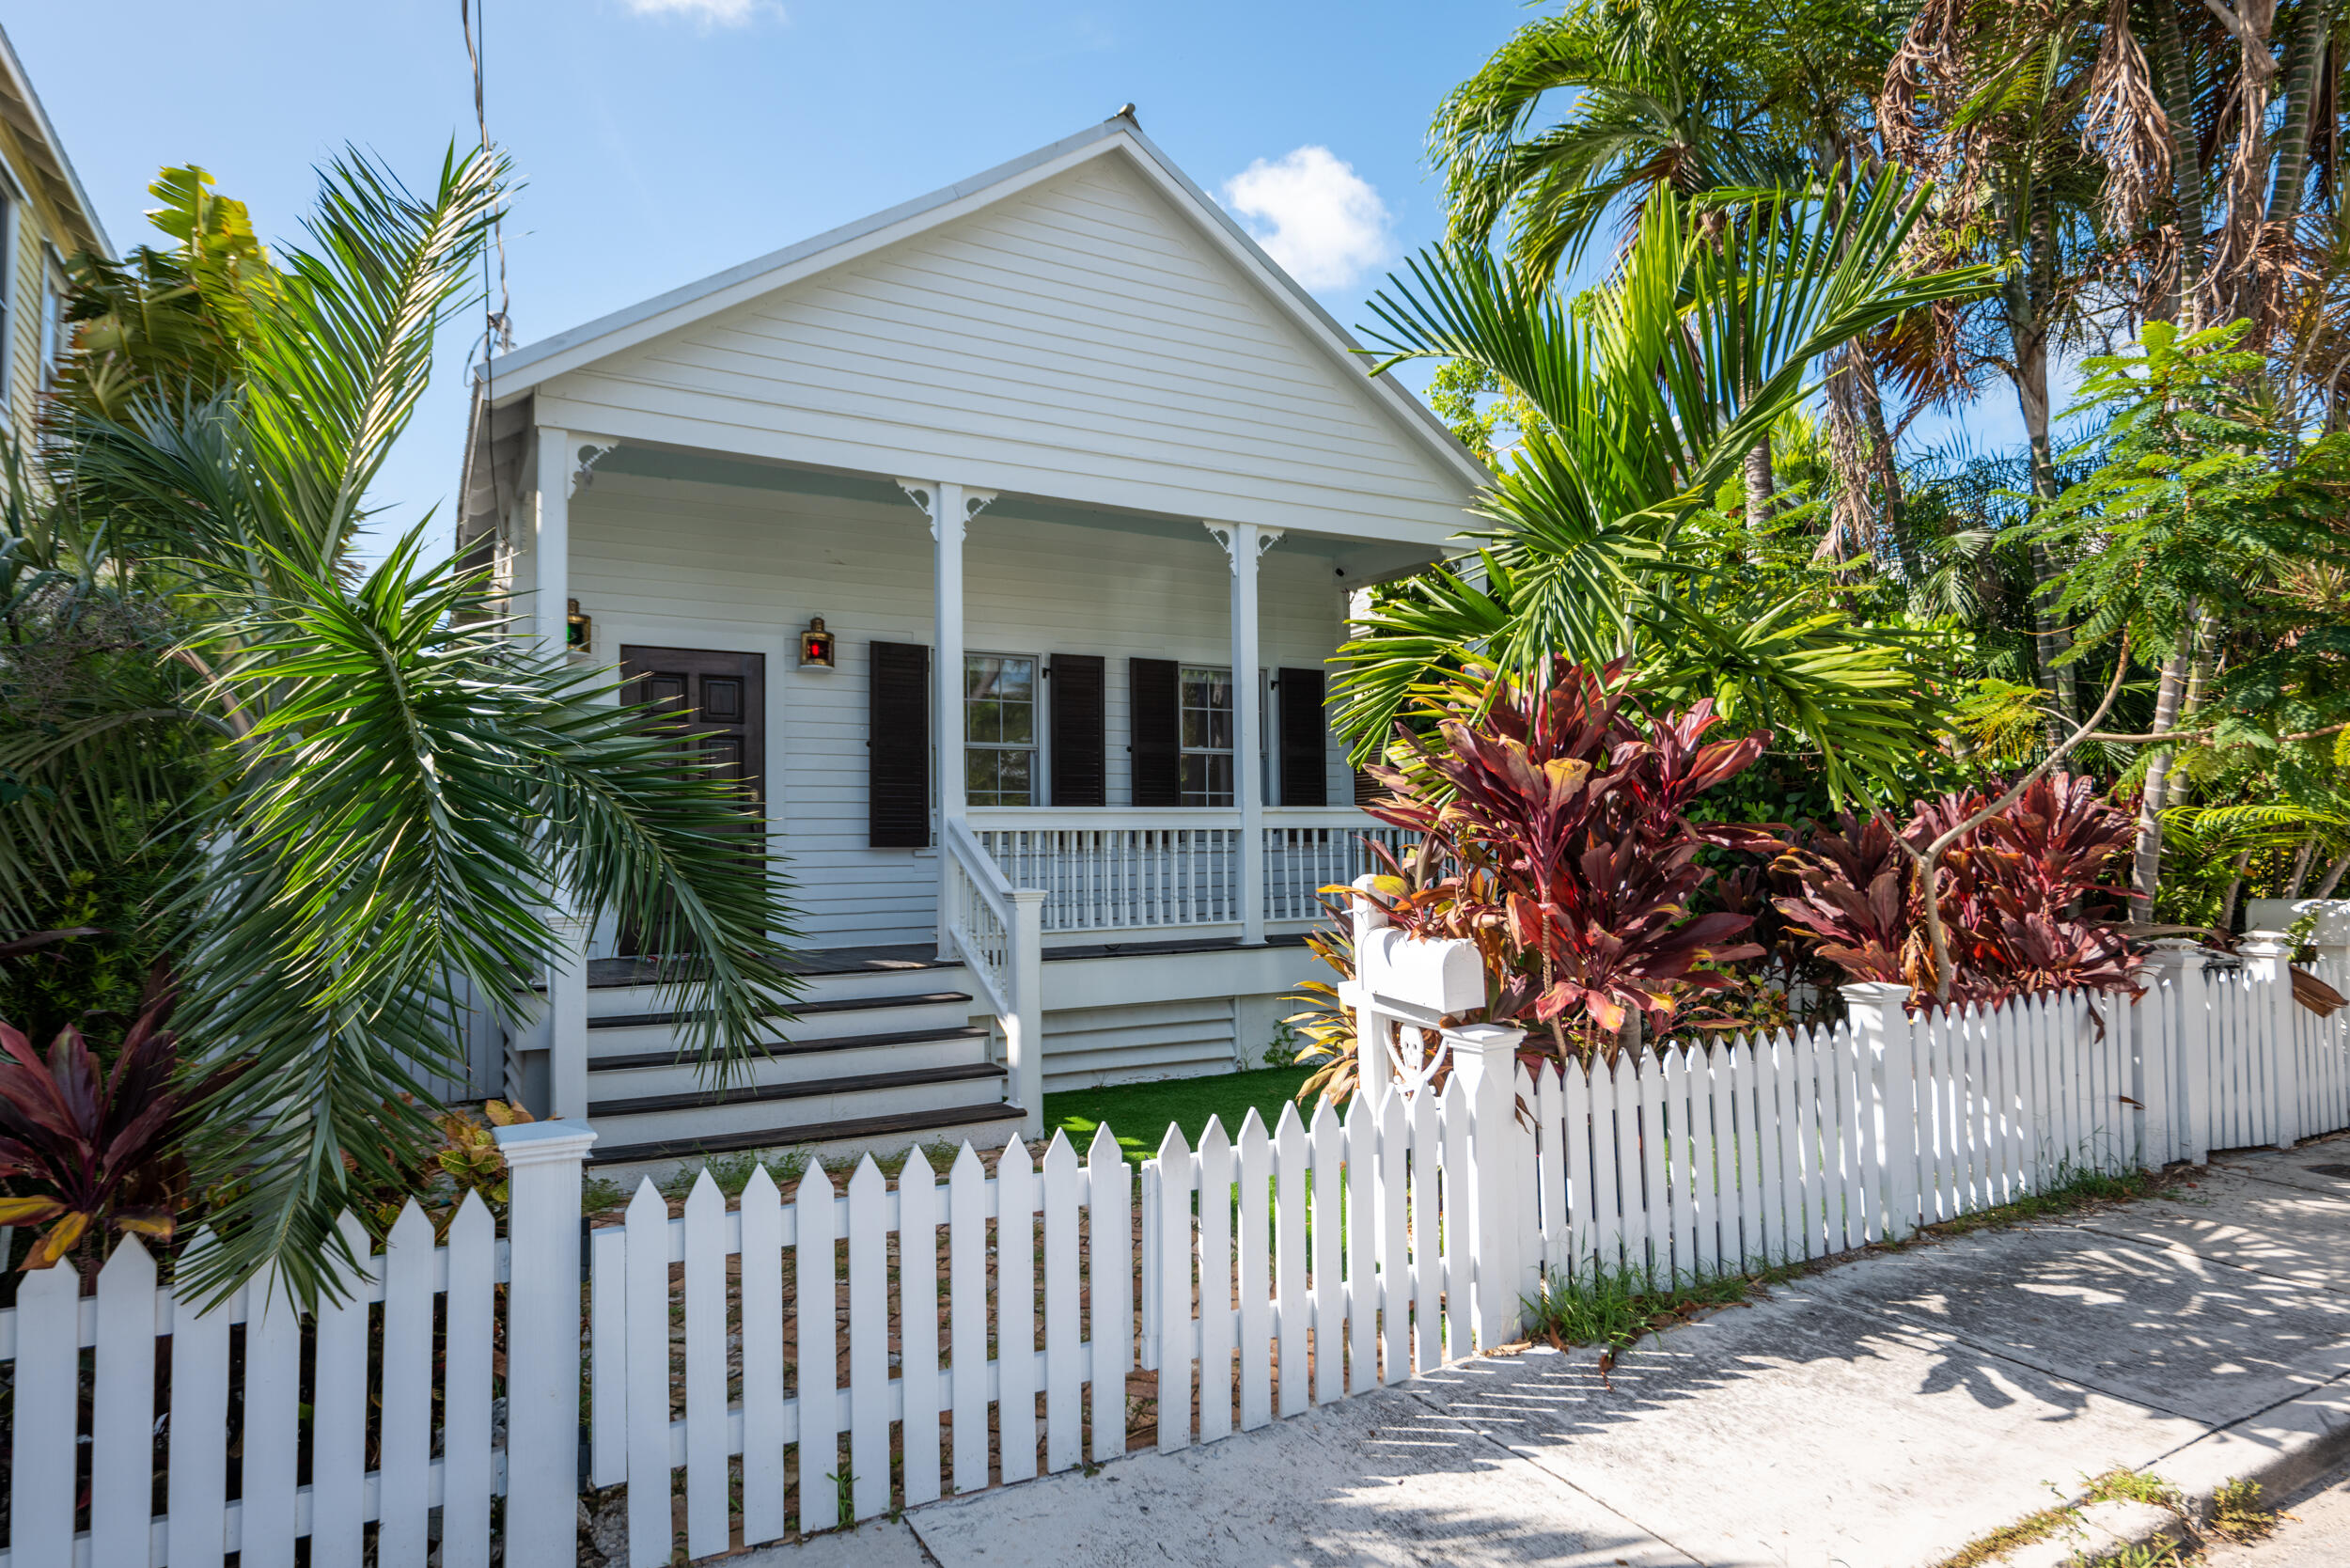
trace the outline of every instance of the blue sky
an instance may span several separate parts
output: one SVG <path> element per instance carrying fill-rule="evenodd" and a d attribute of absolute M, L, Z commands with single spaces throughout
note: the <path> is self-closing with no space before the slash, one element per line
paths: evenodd
<path fill-rule="evenodd" d="M 1087 126 L 1133 101 L 1145 131 L 1205 188 L 1226 200 L 1344 323 L 1356 324 L 1386 262 L 1438 235 L 1443 206 L 1421 149 L 1432 108 L 1528 14 L 1514 1 L 1020 5 L 746 0 L 482 0 L 489 123 L 524 181 L 505 232 L 516 337 L 524 343 L 949 182 Z M 454 1 L 244 0 L 195 12 L 148 0 L 76 0 L 7 8 L 4 23 L 118 249 L 146 239 L 146 185 L 164 164 L 197 162 L 251 208 L 264 236 L 291 235 L 314 191 L 313 165 L 354 141 L 421 181 L 451 137 L 474 138 L 471 83 Z M 433 387 L 375 493 L 386 528 L 403 529 L 454 492 L 462 431 L 462 371 L 477 322 L 449 333 Z M 1977 444 L 2009 439 L 2013 409 L 1997 398 L 1966 425 Z"/>

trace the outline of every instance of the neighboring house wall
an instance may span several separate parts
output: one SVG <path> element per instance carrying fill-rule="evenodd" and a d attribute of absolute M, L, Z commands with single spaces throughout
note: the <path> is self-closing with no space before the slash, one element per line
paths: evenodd
<path fill-rule="evenodd" d="M 1460 525 L 1464 478 L 1399 430 L 1364 377 L 1336 365 L 1125 158 L 1098 156 L 981 210 L 550 380 L 540 390 L 540 423 L 870 473 L 936 478 L 1085 503 L 1379 539 L 1443 537 Z"/>
<path fill-rule="evenodd" d="M 872 641 L 928 644 L 932 632 L 930 541 L 922 512 L 868 482 L 839 481 L 847 494 L 818 494 L 602 472 L 572 499 L 572 590 L 595 624 L 595 656 L 615 660 L 623 642 L 767 653 L 769 807 L 791 861 L 804 941 L 816 948 L 924 941 L 935 933 L 935 852 L 867 847 L 868 670 Z M 1201 529 L 1139 533 L 1027 518 L 983 511 L 966 539 L 966 648 L 971 652 L 1097 654 L 1106 659 L 1107 805 L 1130 802 L 1126 659 L 1136 656 L 1226 666 L 1230 574 L 1225 552 Z M 1261 660 L 1266 669 L 1323 664 L 1340 642 L 1345 598 L 1327 557 L 1283 545 L 1261 561 Z M 838 636 L 838 670 L 799 670 L 792 660 L 795 635 L 818 615 Z M 1324 748 L 1327 799 L 1351 799 L 1351 776 L 1335 739 Z"/>
<path fill-rule="evenodd" d="M 8 252 L 0 274 L 7 284 L 5 360 L 6 416 L 9 431 L 26 430 L 43 385 L 41 349 L 44 313 L 54 311 L 62 279 L 57 268 L 57 258 L 74 242 L 53 222 L 42 202 L 24 198 L 24 182 L 17 177 L 4 142 L 0 142 L 0 167 L 5 167 L 8 213 L 4 242 Z"/>

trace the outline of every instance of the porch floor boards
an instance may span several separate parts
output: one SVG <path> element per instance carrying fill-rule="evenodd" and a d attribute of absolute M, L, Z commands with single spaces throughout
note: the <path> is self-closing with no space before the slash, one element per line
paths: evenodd
<path fill-rule="evenodd" d="M 805 949 L 795 956 L 792 972 L 808 977 L 857 974 L 903 973 L 961 966 L 939 959 L 932 943 Z M 1154 956 L 1245 950 L 1237 937 L 1140 941 L 1117 941 L 1045 947 L 1042 955 L 1043 962 L 1110 957 Z M 658 983 L 662 963 L 652 958 L 624 957 L 591 960 L 588 965 L 590 988 L 619 987 Z M 1303 933 L 1268 935 L 1265 947 L 1302 947 L 1307 939 Z"/>

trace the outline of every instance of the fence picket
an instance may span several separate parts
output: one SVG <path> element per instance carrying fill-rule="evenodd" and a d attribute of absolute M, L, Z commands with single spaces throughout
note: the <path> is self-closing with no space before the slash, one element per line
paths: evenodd
<path fill-rule="evenodd" d="M 1379 1226 L 1373 1187 L 1378 1157 L 1376 1119 L 1367 1094 L 1353 1095 L 1345 1121 L 1344 1163 L 1346 1195 L 1344 1321 L 1349 1352 L 1348 1383 L 1350 1392 L 1361 1393 L 1377 1384 L 1377 1274 L 1374 1261 Z M 1529 1194 L 1529 1212 L 1539 1194 Z"/>
<path fill-rule="evenodd" d="M 1078 1465 L 1083 1456 L 1084 1330 L 1079 1314 L 1079 1228 L 1081 1174 L 1076 1152 L 1063 1131 L 1057 1131 L 1043 1160 L 1042 1188 L 1043 1213 L 1046 1468 L 1054 1472 Z M 885 1403 L 881 1428 L 885 1454 L 887 1413 Z M 886 1396 L 885 1369 L 882 1388 Z"/>
<path fill-rule="evenodd" d="M 11 1560 L 32 1564 L 72 1563 L 79 1448 L 79 1274 L 69 1265 L 22 1273 L 17 1296 L 12 1430 L 16 1435 L 48 1434 L 49 1441 L 30 1441 L 21 1435 L 11 1443 Z"/>
<path fill-rule="evenodd" d="M 1692 1169 L 1694 1150 L 1691 1136 L 1690 1097 L 1685 1052 L 1668 1043 L 1656 1052 L 1662 1083 L 1663 1115 L 1661 1131 L 1664 1144 L 1664 1189 L 1668 1197 L 1670 1277 L 1677 1281 L 1696 1277 L 1695 1209 Z"/>
<path fill-rule="evenodd" d="M 167 1544 L 172 1568 L 221 1568 L 225 1554 L 226 1451 L 230 1301 L 200 1311 L 195 1292 L 175 1293 L 171 1328 L 173 1339 L 167 1489 Z M 349 1321 L 354 1314 L 352 1300 L 333 1306 L 321 1295 L 317 1350 L 313 1561 L 335 1568 L 358 1568 L 358 1474 L 329 1463 L 348 1450 L 345 1438 L 354 1415 L 365 1420 L 365 1294 L 356 1294 L 356 1315 L 359 1321 L 356 1400 L 352 1399 Z M 315 1504 L 348 1499 L 351 1529 L 326 1531 L 332 1517 L 315 1514 Z M 194 1237 L 180 1264 L 183 1272 L 196 1265 L 213 1243 L 209 1230 Z M 19 1356 L 39 1353 L 25 1346 L 24 1320 L 19 1318 Z M 362 1233 L 352 1250 L 360 1259 L 368 1257 L 369 1246 Z M 22 1364 L 16 1372 L 20 1401 L 28 1371 Z M 16 1431 L 27 1431 L 24 1408 L 19 1403 Z M 19 1500 L 15 1519 L 24 1521 L 25 1502 Z M 12 1480 L 16 1499 L 30 1497 Z M 349 1553 L 335 1560 L 348 1534 Z"/>
<path fill-rule="evenodd" d="M 1090 1458 L 1098 1464 L 1125 1452 L 1125 1392 L 1134 1336 L 1133 1277 L 1123 1262 L 1135 1255 L 1129 1172 L 1120 1144 L 1106 1123 L 1097 1128 L 1088 1154 L 1088 1234 L 1091 1259 L 1089 1304 L 1091 1403 Z"/>
<path fill-rule="evenodd" d="M 1543 1276 L 1565 1269 L 1572 1258 L 1566 1188 L 1567 1175 L 1562 1148 L 1565 1113 L 1565 1094 L 1558 1063 L 1546 1061 L 1540 1071 L 1532 1109 L 1540 1137 L 1537 1158 L 1538 1200 L 1542 1221 L 1540 1257 Z"/>
<path fill-rule="evenodd" d="M 1736 1038 L 1730 1051 L 1733 1150 L 1724 1152 L 1733 1162 L 1737 1186 L 1737 1257 L 1741 1269 L 1757 1270 L 1766 1266 L 1762 1227 L 1760 1123 L 1758 1117 L 1759 1047 L 1743 1035 Z"/>
<path fill-rule="evenodd" d="M 1444 1360 L 1465 1357 L 1473 1352 L 1473 1321 L 1470 1313 L 1474 1261 L 1469 1251 L 1470 1172 L 1467 1161 L 1468 1102 L 1460 1074 L 1449 1077 L 1439 1107 L 1442 1145 L 1439 1224 L 1444 1288 Z"/>
<path fill-rule="evenodd" d="M 728 1544 L 728 1422 L 726 1198 L 705 1166 L 689 1190 L 682 1214 L 685 1436 L 686 1529 L 688 1556 L 699 1558 L 725 1552 Z"/>
<path fill-rule="evenodd" d="M 1625 1178 L 1637 1118 L 1627 1113 L 1628 1074 L 1622 1061 L 1595 1061 L 1591 1067 L 1593 1122 L 1592 1166 L 1594 1170 L 1597 1239 L 1595 1268 L 1609 1275 L 1629 1267 L 1627 1215 L 1637 1200 L 1637 1173 L 1628 1184 Z"/>
<path fill-rule="evenodd" d="M 1308 1344 L 1311 1302 L 1307 1269 L 1308 1185 L 1309 1149 L 1306 1131 L 1293 1101 L 1285 1105 L 1274 1133 L 1276 1190 L 1274 1215 L 1276 1294 L 1275 1310 L 1278 1345 L 1277 1360 L 1278 1413 L 1284 1418 L 1303 1411 L 1309 1402 Z"/>
<path fill-rule="evenodd" d="M 669 1252 L 667 1205 L 648 1178 L 643 1178 L 624 1215 L 626 1282 L 624 1291 L 627 1357 L 626 1395 L 629 1568 L 659 1568 L 673 1556 L 669 1496 L 670 1445 Z"/>
<path fill-rule="evenodd" d="M 1591 1158 L 1594 1107 L 1590 1065 L 1570 1061 L 1561 1072 L 1563 1119 L 1559 1130 L 1560 1161 L 1564 1173 L 1568 1219 L 1564 1255 L 1556 1261 L 1560 1274 L 1570 1278 L 1581 1276 L 1598 1247 L 1595 1220 L 1595 1176 Z"/>
<path fill-rule="evenodd" d="M 1414 1095 L 1408 1107 L 1410 1130 L 1409 1221 L 1414 1307 L 1412 1316 L 1413 1362 L 1415 1370 L 1425 1373 L 1442 1361 L 1441 1295 L 1443 1283 L 1439 1208 L 1441 1178 L 1441 1146 L 1434 1093 Z"/>
<path fill-rule="evenodd" d="M 134 1234 L 124 1238 L 99 1272 L 96 1300 L 95 1385 L 92 1391 L 90 1554 L 97 1568 L 144 1568 L 149 1555 L 152 1466 L 130 1459 L 152 1448 L 156 1372 L 156 1263 Z M 286 1552 L 290 1561 L 292 1467 L 289 1462 L 283 1474 L 288 1505 Z M 53 1272 L 73 1274 L 70 1262 L 53 1265 Z"/>
<path fill-rule="evenodd" d="M 1848 1027 L 1834 1034 L 1829 1056 L 1835 1080 L 1839 1120 L 1840 1167 L 1842 1189 L 1841 1241 L 1845 1247 L 1857 1247 L 1877 1239 L 1878 1232 L 1870 1162 L 1875 1147 L 1866 1064 L 1856 1036 Z"/>
<path fill-rule="evenodd" d="M 1270 1280 L 1270 1202 L 1274 1163 L 1268 1135 L 1257 1109 L 1252 1105 L 1244 1117 L 1239 1141 L 1239 1195 L 1235 1247 L 1239 1301 L 1239 1424 L 1243 1430 L 1256 1430 L 1273 1419 L 1272 1346 L 1274 1330 Z"/>
<path fill-rule="evenodd" d="M 357 1218 L 346 1211 L 337 1225 L 356 1266 L 343 1274 L 345 1293 L 339 1301 L 319 1300 L 314 1338 L 310 1561 L 313 1568 L 362 1568 L 371 1286 L 377 1270 L 371 1242 Z M 169 1541 L 173 1568 L 219 1568 L 223 1537 L 223 1443 L 226 1422 L 227 1314 L 223 1309 L 190 1319 L 187 1305 L 176 1305 Z M 182 1505 L 179 1467 L 185 1418 L 186 1435 L 202 1456 L 189 1500 L 188 1557 L 181 1558 Z M 194 1377 L 182 1382 L 182 1365 Z"/>
<path fill-rule="evenodd" d="M 1391 1090 L 1380 1103 L 1376 1129 L 1377 1161 L 1374 1200 L 1378 1210 L 1377 1247 L 1380 1381 L 1392 1384 L 1410 1374 L 1409 1331 L 1412 1278 L 1409 1262 L 1408 1156 L 1409 1125 L 1402 1095 Z"/>
<path fill-rule="evenodd" d="M 1776 1266 L 1801 1256 L 1799 1248 L 1793 1246 L 1794 1188 L 1799 1179 L 1799 1166 L 1792 1157 L 1792 1077 L 1790 1054 L 1784 1030 L 1757 1041 L 1758 1059 L 1763 1064 L 1759 1078 L 1759 1108 L 1765 1120 L 1761 1130 L 1761 1152 L 1764 1163 L 1763 1209 L 1767 1256 Z"/>
<path fill-rule="evenodd" d="M 1668 1136 L 1664 1123 L 1663 1075 L 1657 1057 L 1643 1050 L 1633 1055 L 1638 1092 L 1638 1147 L 1642 1221 L 1641 1234 L 1649 1280 L 1659 1285 L 1669 1281 L 1672 1274 L 1670 1197 L 1665 1178 L 1665 1162 Z"/>
<path fill-rule="evenodd" d="M 467 1193 L 449 1227 L 447 1236 L 448 1282 L 445 1304 L 445 1372 L 443 1440 L 442 1568 L 488 1568 L 491 1559 L 493 1342 L 495 1325 L 495 1222 L 478 1192 Z M 289 1373 L 298 1372 L 298 1341 L 291 1343 Z"/>
<path fill-rule="evenodd" d="M 1324 1403 L 1343 1397 L 1346 1356 L 1343 1345 L 1344 1295 L 1340 1263 L 1344 1201 L 1342 1177 L 1344 1152 L 1343 1130 L 1334 1107 L 1324 1100 L 1316 1110 L 1309 1134 L 1312 1148 L 1308 1232 L 1311 1268 L 1313 1403 Z"/>
<path fill-rule="evenodd" d="M 949 1312 L 952 1480 L 957 1494 L 984 1490 L 988 1482 L 988 1371 L 987 1183 L 982 1160 L 966 1141 L 951 1166 L 948 1180 Z"/>
<path fill-rule="evenodd" d="M 1232 1193 L 1234 1183 L 1232 1144 L 1217 1118 L 1212 1115 L 1202 1131 L 1198 1156 L 1198 1244 L 1199 1344 L 1198 1435 L 1203 1444 L 1230 1435 L 1233 1426 Z"/>
<path fill-rule="evenodd" d="M 744 1544 L 757 1544 L 782 1537 L 786 1528 L 784 1306 L 781 1267 L 784 1224 L 781 1196 L 764 1164 L 755 1166 L 739 1200 L 741 1230 L 739 1285 L 742 1343 L 743 1477 L 743 1525 Z M 908 1414 L 908 1489 L 913 1490 L 919 1454 L 914 1442 L 915 1418 Z M 936 1430 L 932 1423 L 932 1486 L 935 1482 Z M 908 1382 L 909 1404 L 915 1398 L 915 1383 Z M 921 1156 L 909 1156 L 909 1171 Z"/>
<path fill-rule="evenodd" d="M 1716 1141 L 1716 1055 L 1704 1042 L 1693 1042 L 1682 1052 L 1689 1105 L 1685 1143 L 1689 1152 L 1692 1268 L 1699 1278 L 1713 1278 L 1722 1271 L 1721 1203 L 1718 1152 Z"/>
<path fill-rule="evenodd" d="M 852 1508 L 859 1522 L 888 1511 L 891 1489 L 890 1443 L 891 1408 L 888 1332 L 890 1303 L 888 1270 L 887 1183 L 870 1152 L 860 1160 L 848 1184 L 847 1248 L 849 1296 Z M 723 1350 L 723 1325 L 716 1341 Z"/>
<path fill-rule="evenodd" d="M 1194 1248 L 1191 1201 L 1194 1181 L 1189 1146 L 1179 1127 L 1170 1124 L 1162 1139 L 1157 1158 L 1159 1291 L 1161 1329 L 1158 1369 L 1158 1447 L 1163 1453 L 1180 1450 L 1191 1442 L 1192 1365 L 1195 1351 L 1193 1267 Z"/>
<path fill-rule="evenodd" d="M 1036 1325 L 1035 1227 L 1038 1200 L 1034 1162 L 1025 1144 L 1015 1137 L 999 1157 L 997 1168 L 997 1334 L 999 1469 L 1005 1483 L 1033 1479 L 1038 1472 Z M 1169 1333 L 1182 1325 L 1170 1322 Z"/>
<path fill-rule="evenodd" d="M 385 1278 L 382 1370 L 377 1561 L 382 1568 L 424 1568 L 427 1554 L 431 1430 L 434 1247 L 432 1226 L 411 1199 L 391 1229 L 383 1265 Z"/>
<path fill-rule="evenodd" d="M 845 1524 L 838 1490 L 841 1464 L 838 1451 L 835 1186 L 821 1161 L 811 1161 L 795 1188 L 792 1206 L 797 1439 L 799 1528 L 804 1534 Z M 666 1524 L 667 1497 L 658 1497 L 649 1501 L 649 1513 L 656 1505 Z M 637 1560 L 632 1552 L 632 1568 L 650 1568 L 666 1558 Z"/>

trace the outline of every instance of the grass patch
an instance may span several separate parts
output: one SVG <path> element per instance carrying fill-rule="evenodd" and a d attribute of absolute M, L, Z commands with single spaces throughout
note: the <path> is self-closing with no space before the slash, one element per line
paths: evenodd
<path fill-rule="evenodd" d="M 1684 1323 L 1708 1310 L 1745 1303 L 1762 1277 L 1728 1276 L 1657 1288 L 1643 1272 L 1622 1268 L 1572 1276 L 1546 1276 L 1539 1295 L 1525 1301 L 1531 1338 L 1560 1349 L 1580 1345 L 1601 1345 L 1612 1352 L 1628 1349 L 1649 1334 Z"/>
<path fill-rule="evenodd" d="M 1954 1555 L 1943 1560 L 1935 1568 L 1980 1568 L 2016 1549 L 2046 1539 L 2070 1525 L 2074 1512 L 2065 1507 L 2042 1511 L 1978 1538 Z"/>
<path fill-rule="evenodd" d="M 2181 1507 L 2182 1498 L 2178 1489 L 2147 1471 L 2115 1470 L 2091 1480 L 2081 1500 L 2086 1504 L 2111 1501 L 2138 1502 L 2175 1511 Z"/>
<path fill-rule="evenodd" d="M 1270 1133 L 1277 1122 L 1283 1105 L 1292 1100 L 1312 1070 L 1306 1067 L 1285 1067 L 1066 1091 L 1044 1096 L 1043 1120 L 1046 1137 L 1060 1129 L 1083 1153 L 1100 1126 L 1107 1123 L 1130 1162 L 1154 1157 L 1168 1123 L 1176 1124 L 1195 1150 L 1212 1115 L 1236 1141 L 1247 1110 L 1256 1108 Z"/>
<path fill-rule="evenodd" d="M 2277 1512 L 2263 1505 L 2263 1490 L 2258 1482 L 2243 1478 L 2226 1482 L 2214 1494 L 2210 1525 L 2211 1529 L 2232 1541 L 2241 1542 L 2262 1538 L 2275 1529 Z"/>
<path fill-rule="evenodd" d="M 2115 1173 L 2061 1165 L 2050 1184 L 2013 1202 L 1921 1228 L 1919 1235 L 1947 1238 L 2058 1216 L 2107 1204 L 2145 1199 L 2164 1193 L 2174 1179 L 2160 1171 L 2132 1170 Z"/>

